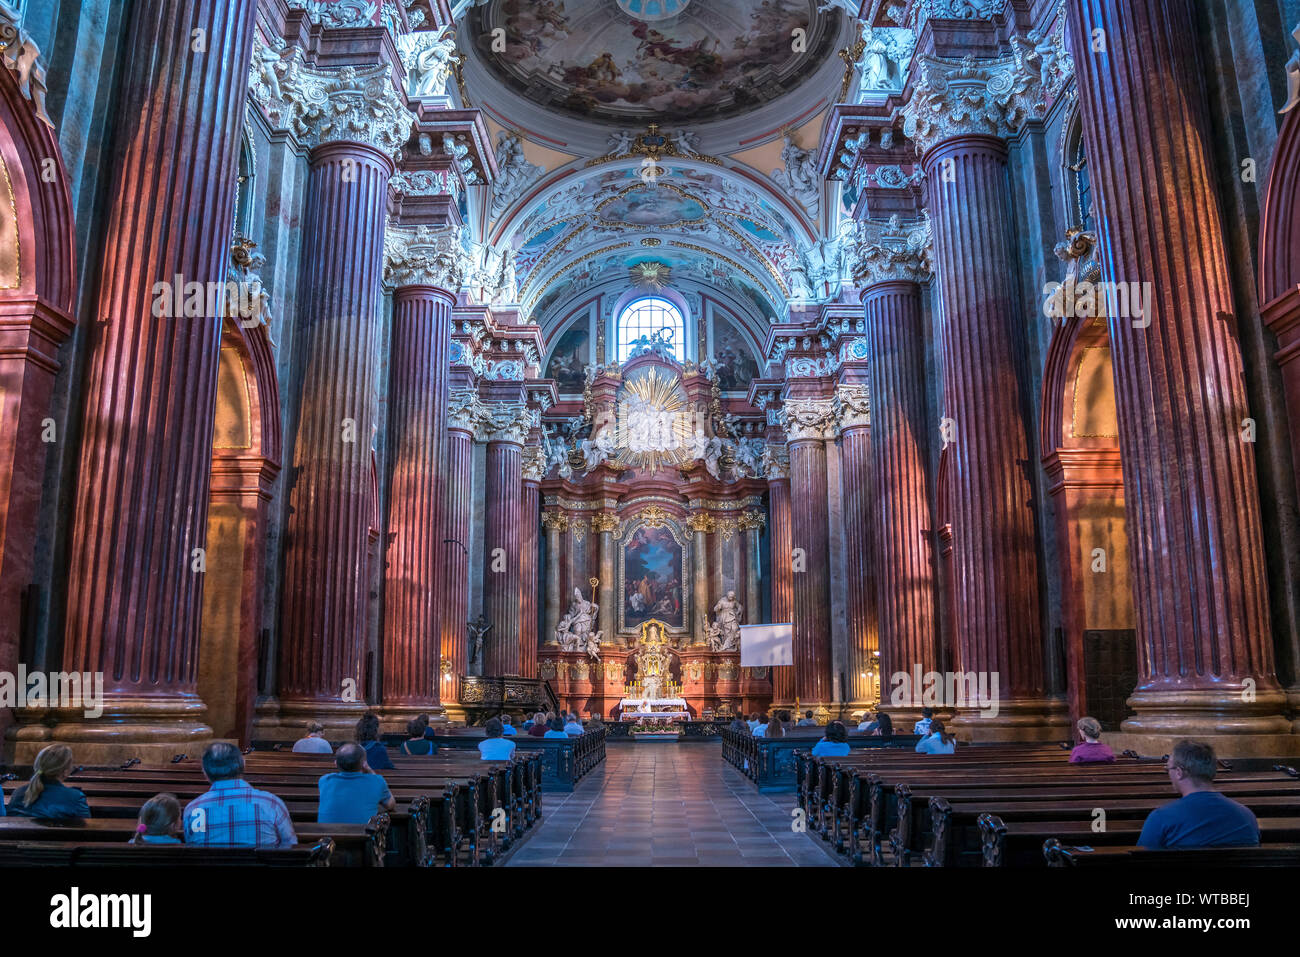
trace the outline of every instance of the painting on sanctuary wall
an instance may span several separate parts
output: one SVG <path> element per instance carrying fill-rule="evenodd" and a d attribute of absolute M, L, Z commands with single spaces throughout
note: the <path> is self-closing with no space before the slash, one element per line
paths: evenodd
<path fill-rule="evenodd" d="M 720 318 L 714 318 L 713 357 L 716 363 L 719 388 L 723 391 L 742 391 L 748 389 L 750 381 L 758 375 L 758 366 L 742 334 L 729 322 Z"/>
<path fill-rule="evenodd" d="M 623 544 L 623 603 L 621 628 L 635 628 L 653 617 L 662 620 L 671 628 L 685 628 L 685 618 L 682 573 L 683 565 L 683 549 L 666 527 L 642 527 L 635 531 Z"/>
<path fill-rule="evenodd" d="M 585 367 L 589 362 L 589 334 L 586 318 L 567 329 L 559 340 L 547 366 L 546 377 L 555 380 L 559 393 L 582 394 L 585 382 Z"/>

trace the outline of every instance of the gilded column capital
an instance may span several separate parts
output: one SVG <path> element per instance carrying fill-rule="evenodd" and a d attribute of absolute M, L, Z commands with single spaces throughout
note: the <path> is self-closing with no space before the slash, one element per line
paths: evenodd
<path fill-rule="evenodd" d="M 616 531 L 619 525 L 619 520 L 617 516 L 611 513 L 597 513 L 591 517 L 591 523 L 593 531 L 600 533 Z"/>
<path fill-rule="evenodd" d="M 439 287 L 454 293 L 459 290 L 464 276 L 464 259 L 462 252 L 460 231 L 452 228 L 436 229 L 428 226 L 402 227 L 390 223 L 386 229 L 384 246 L 385 262 L 384 281 L 391 288 L 414 285 L 429 285 Z"/>
<path fill-rule="evenodd" d="M 1018 45 L 1012 55 L 996 59 L 977 59 L 968 55 L 959 61 L 929 56 L 919 57 L 919 77 L 908 103 L 903 106 L 904 134 L 913 140 L 921 156 L 943 141 L 966 135 L 987 135 L 1005 139 L 1011 136 L 1028 120 L 1042 117 L 1046 110 L 1039 73 L 1030 67 Z"/>
<path fill-rule="evenodd" d="M 393 80 L 390 68 L 383 64 L 367 67 L 346 66 L 336 70 L 320 70 L 307 66 L 301 48 L 284 48 L 282 40 L 275 48 L 258 42 L 250 72 L 249 97 L 260 105 L 271 122 L 278 128 L 287 128 L 308 148 L 332 142 L 354 142 L 366 144 L 396 159 L 410 137 L 415 118 Z"/>
<path fill-rule="evenodd" d="M 833 438 L 836 424 L 835 409 L 835 400 L 831 398 L 817 399 L 787 399 L 784 403 L 779 415 L 780 423 L 786 434 L 788 442 L 793 442 L 812 439 L 819 440 Z"/>
<path fill-rule="evenodd" d="M 522 477 L 523 481 L 540 483 L 547 472 L 547 461 L 545 453 L 541 446 L 531 445 L 525 447 L 523 454 L 522 469 Z"/>
<path fill-rule="evenodd" d="M 870 408 L 868 387 L 864 385 L 842 385 L 837 388 L 835 396 L 835 409 L 838 427 L 841 431 L 852 428 L 870 426 Z"/>
<path fill-rule="evenodd" d="M 708 512 L 697 512 L 691 514 L 686 523 L 687 527 L 693 532 L 700 533 L 710 533 L 716 530 L 716 523 L 714 518 Z"/>
<path fill-rule="evenodd" d="M 567 532 L 569 525 L 569 519 L 566 512 L 555 510 L 551 510 L 543 513 L 542 522 L 545 529 L 551 532 Z"/>
<path fill-rule="evenodd" d="M 766 526 L 766 517 L 763 512 L 756 510 L 749 510 L 741 514 L 739 521 L 739 529 L 747 531 L 760 531 Z"/>

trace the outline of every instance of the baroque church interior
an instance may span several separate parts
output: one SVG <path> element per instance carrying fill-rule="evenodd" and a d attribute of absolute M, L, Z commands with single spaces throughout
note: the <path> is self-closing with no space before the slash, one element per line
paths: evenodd
<path fill-rule="evenodd" d="M 295 805 L 289 750 L 310 727 L 338 748 L 371 717 L 396 760 L 386 853 L 419 863 L 561 863 L 576 840 L 530 835 L 636 789 L 649 765 L 693 781 L 652 800 L 694 805 L 723 792 L 775 834 L 804 812 L 809 833 L 760 857 L 675 847 L 638 863 L 969 863 L 956 836 L 968 830 L 986 865 L 995 840 L 956 805 L 942 825 L 875 822 L 805 750 L 839 735 L 887 780 L 940 720 L 956 748 L 1012 790 L 1091 720 L 1134 782 L 1190 737 L 1247 776 L 1300 753 L 1300 0 L 0 0 L 0 410 L 0 759 L 21 786 L 50 747 L 70 746 L 93 816 L 135 818 L 140 802 L 84 768 L 157 767 L 156 789 L 181 795 L 213 741 L 244 749 L 250 779 L 278 782 L 302 844 L 362 840 Z M 577 722 L 568 741 L 526 735 L 482 809 L 463 752 L 540 712 Z M 425 788 L 403 757 L 414 720 L 430 730 L 443 776 Z M 1240 792 L 1293 800 L 1292 783 L 1242 778 Z M 1172 796 L 1160 762 L 1143 813 Z M 1259 800 L 1263 844 L 1300 840 L 1266 818 Z M 877 748 L 883 712 L 904 747 Z M 512 822 L 504 838 L 488 824 L 504 806 Z"/>

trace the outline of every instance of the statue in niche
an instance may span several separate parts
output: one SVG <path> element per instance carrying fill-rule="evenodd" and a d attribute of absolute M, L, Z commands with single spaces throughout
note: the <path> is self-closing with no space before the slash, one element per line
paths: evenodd
<path fill-rule="evenodd" d="M 423 31 L 400 37 L 398 41 L 399 53 L 408 73 L 408 84 L 409 96 L 413 98 L 438 97 L 445 95 L 447 82 L 452 72 L 456 53 L 454 32 L 452 27 L 447 27 L 439 34 Z"/>
<path fill-rule="evenodd" d="M 471 654 L 469 660 L 471 664 L 478 661 L 483 645 L 486 634 L 491 630 L 492 626 L 482 613 L 475 620 L 467 624 L 467 635 Z"/>
<path fill-rule="evenodd" d="M 585 471 L 591 471 L 615 456 L 617 450 L 608 427 L 600 427 L 593 439 L 582 439 L 579 444 L 579 450 L 583 457 L 583 467 Z"/>
<path fill-rule="evenodd" d="M 740 622 L 744 610 L 736 599 L 734 591 L 728 591 L 726 595 L 714 606 L 715 621 L 708 626 L 708 641 L 710 650 L 728 652 L 740 650 Z"/>

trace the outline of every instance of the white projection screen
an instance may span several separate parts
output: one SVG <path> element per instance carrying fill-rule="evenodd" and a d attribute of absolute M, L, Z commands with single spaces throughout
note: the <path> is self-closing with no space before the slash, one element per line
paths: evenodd
<path fill-rule="evenodd" d="M 793 664 L 792 645 L 792 624 L 787 622 L 749 625 L 741 625 L 741 667 L 761 667 Z"/>

